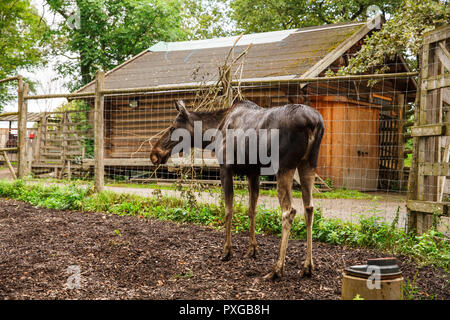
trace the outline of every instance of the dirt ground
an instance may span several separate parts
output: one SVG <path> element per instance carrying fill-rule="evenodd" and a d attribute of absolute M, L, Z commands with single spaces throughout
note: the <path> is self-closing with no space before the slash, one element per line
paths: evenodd
<path fill-rule="evenodd" d="M 200 226 L 176 224 L 171 222 L 103 214 L 51 210 L 33 207 L 23 202 L 0 199 L 0 299 L 336 299 L 340 299 L 341 274 L 344 266 L 365 263 L 368 258 L 387 256 L 375 251 L 314 243 L 314 255 L 316 270 L 311 278 L 302 278 L 298 273 L 305 254 L 305 241 L 290 241 L 284 278 L 272 282 L 261 279 L 270 269 L 277 255 L 279 244 L 279 237 L 258 235 L 260 254 L 257 258 L 244 258 L 248 240 L 247 234 L 243 233 L 234 235 L 234 259 L 222 263 L 219 258 L 223 243 L 223 231 Z M 412 280 L 417 273 L 416 284 L 422 298 L 450 299 L 449 277 L 442 270 L 431 267 L 418 268 L 415 264 L 404 257 L 398 257 L 406 281 Z M 70 289 L 67 285 L 77 285 L 75 276 L 78 270 L 80 275 L 79 289 Z"/>

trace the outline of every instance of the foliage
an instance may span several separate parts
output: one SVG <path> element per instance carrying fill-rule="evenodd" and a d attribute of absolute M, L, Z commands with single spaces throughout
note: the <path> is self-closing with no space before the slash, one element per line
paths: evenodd
<path fill-rule="evenodd" d="M 76 210 L 80 208 L 83 200 L 85 200 L 88 194 L 89 190 L 85 188 L 79 188 L 74 185 L 65 186 L 61 187 L 57 185 L 46 186 L 42 185 L 26 185 L 23 180 L 18 180 L 12 183 L 3 181 L 0 180 L 0 195 L 3 197 L 15 199 L 28 202 L 34 206 L 63 210 L 69 209 Z"/>
<path fill-rule="evenodd" d="M 408 154 L 404 161 L 404 166 L 407 167 L 411 167 L 412 155 L 413 154 Z"/>
<path fill-rule="evenodd" d="M 187 33 L 187 37 L 191 40 L 198 39 L 208 39 L 216 37 L 222 37 L 231 35 L 235 31 L 231 26 L 230 11 L 226 1 L 208 0 L 184 0 L 183 5 L 184 18 L 183 21 L 184 29 Z"/>
<path fill-rule="evenodd" d="M 373 1 L 365 0 L 274 0 L 233 0 L 229 2 L 232 9 L 231 17 L 237 24 L 238 30 L 247 32 L 263 32 L 312 26 L 359 20 L 367 20 L 369 7 L 374 5 L 378 7 L 384 15 L 391 13 L 400 6 L 403 0 L 377 0 Z"/>
<path fill-rule="evenodd" d="M 423 39 L 425 33 L 435 29 L 435 28 L 448 23 L 450 16 L 450 7 L 447 0 L 404 0 L 404 3 L 382 27 L 379 31 L 375 32 L 365 40 L 364 44 L 359 52 L 349 60 L 348 66 L 341 68 L 337 74 L 352 74 L 363 73 L 367 71 L 373 71 L 377 73 L 381 73 L 386 72 L 389 67 L 388 65 L 383 65 L 386 60 L 394 59 L 398 55 L 410 57 L 409 62 L 411 70 L 417 69 L 418 66 L 416 57 L 419 53 Z M 327 74 L 332 75 L 332 71 Z"/>
<path fill-rule="evenodd" d="M 108 213 L 122 215 L 133 215 L 142 218 L 154 218 L 185 223 L 191 223 L 220 228 L 224 227 L 224 207 L 211 204 L 198 203 L 192 208 L 186 200 L 161 196 L 149 198 L 126 194 L 118 194 L 106 191 L 99 194 L 90 194 L 90 188 L 83 187 L 74 183 L 66 186 L 47 186 L 35 184 L 26 184 L 22 181 L 10 182 L 0 180 L 0 197 L 10 198 L 28 202 L 35 206 L 57 209 L 65 209 Z M 397 219 L 390 225 L 377 216 L 370 217 L 362 216 L 357 224 L 336 219 L 327 219 L 322 216 L 320 208 L 314 211 L 313 239 L 332 244 L 374 248 L 397 254 L 409 255 L 424 264 L 433 264 L 448 270 L 450 262 L 450 244 L 445 236 L 433 229 L 420 236 L 408 234 L 396 227 Z M 259 206 L 255 224 L 256 233 L 281 235 L 281 214 L 279 210 L 269 209 Z M 248 229 L 247 207 L 237 203 L 235 207 L 233 229 L 238 232 Z M 304 220 L 298 214 L 292 225 L 291 237 L 295 239 L 306 239 L 306 226 Z"/>
<path fill-rule="evenodd" d="M 91 81 L 98 69 L 109 70 L 133 56 L 143 51 L 159 41 L 171 41 L 185 38 L 185 32 L 180 28 L 182 19 L 181 4 L 180 0 L 118 0 L 114 1 L 100 0 L 78 0 L 74 3 L 62 0 L 46 0 L 52 11 L 63 18 L 63 22 L 59 23 L 53 32 L 55 55 L 63 55 L 67 58 L 59 63 L 58 70 L 63 76 L 71 76 L 75 81 L 70 85 L 70 89 L 75 89 Z"/>
<path fill-rule="evenodd" d="M 387 59 L 394 59 L 398 53 L 407 58 L 407 62 L 412 70 L 417 69 L 417 56 L 425 33 L 449 22 L 450 7 L 447 0 L 380 0 L 376 1 L 364 0 L 339 0 L 335 1 L 323 0 L 230 0 L 230 6 L 232 10 L 230 15 L 237 27 L 237 31 L 252 32 L 263 32 L 343 22 L 364 21 L 376 13 L 372 8 L 378 8 L 385 21 L 380 31 L 374 33 L 367 38 L 361 50 L 349 60 L 349 65 L 338 70 L 339 75 L 363 73 L 368 71 L 380 73 L 385 72 L 388 67 L 384 64 Z M 330 69 L 327 73 L 330 77 L 333 73 Z"/>
<path fill-rule="evenodd" d="M 17 75 L 20 70 L 27 70 L 41 65 L 45 62 L 45 58 L 47 51 L 47 39 L 46 34 L 47 26 L 45 22 L 41 20 L 34 7 L 30 4 L 30 0 L 1 0 L 0 6 L 0 79 Z M 8 85 L 4 84 L 0 86 L 0 111 L 2 110 L 3 104 L 12 98 L 8 93 Z M 17 82 L 10 82 L 11 86 Z"/>

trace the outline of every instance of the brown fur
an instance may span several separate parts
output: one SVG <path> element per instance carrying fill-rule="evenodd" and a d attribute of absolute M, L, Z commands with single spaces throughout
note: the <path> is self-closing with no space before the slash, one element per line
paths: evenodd
<path fill-rule="evenodd" d="M 176 106 L 180 113 L 177 117 L 168 131 L 154 144 L 150 158 L 155 164 L 164 163 L 176 143 L 169 140 L 172 129 L 185 128 L 193 135 L 193 121 L 202 121 L 203 131 L 213 128 L 221 129 L 224 138 L 226 129 L 279 129 L 279 169 L 277 173 L 277 190 L 280 206 L 282 210 L 282 233 L 279 256 L 272 271 L 264 278 L 271 279 L 282 276 L 283 272 L 290 230 L 296 211 L 292 206 L 292 187 L 294 172 L 298 170 L 302 187 L 302 195 L 305 211 L 305 219 L 307 227 L 307 255 L 303 270 L 303 275 L 310 275 L 313 269 L 312 254 L 312 234 L 313 212 L 312 192 L 315 170 L 324 129 L 323 117 L 316 110 L 304 105 L 286 105 L 278 108 L 264 109 L 249 101 L 241 101 L 236 103 L 228 110 L 220 110 L 209 112 L 187 112 L 183 102 L 179 101 Z M 255 223 L 256 207 L 259 191 L 259 180 L 262 164 L 237 164 L 224 162 L 220 169 L 220 175 L 225 201 L 225 242 L 222 259 L 227 260 L 232 257 L 231 229 L 233 210 L 233 176 L 238 173 L 247 175 L 249 182 L 249 202 L 250 236 L 249 247 L 246 256 L 253 257 L 257 255 L 257 245 L 255 235 Z M 222 152 L 225 152 L 226 141 L 222 142 Z M 248 148 L 246 156 L 248 160 Z"/>

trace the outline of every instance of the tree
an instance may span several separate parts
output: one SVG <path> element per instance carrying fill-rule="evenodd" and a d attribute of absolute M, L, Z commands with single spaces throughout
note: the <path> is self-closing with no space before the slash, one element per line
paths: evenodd
<path fill-rule="evenodd" d="M 45 58 L 47 51 L 46 38 L 47 25 L 39 16 L 35 8 L 31 6 L 29 0 L 2 0 L 0 3 L 0 79 L 16 75 L 21 70 L 27 70 L 45 63 Z M 0 111 L 4 104 L 12 98 L 9 94 L 7 85 L 0 86 Z"/>
<path fill-rule="evenodd" d="M 273 31 L 305 27 L 317 25 L 328 24 L 351 21 L 358 21 L 367 20 L 368 16 L 368 9 L 372 6 L 376 6 L 381 12 L 385 16 L 393 12 L 399 7 L 403 0 L 308 0 L 231 0 L 230 5 L 232 9 L 231 17 L 236 23 L 239 30 L 248 33 Z"/>
<path fill-rule="evenodd" d="M 182 12 L 179 0 L 76 0 L 72 2 L 65 0 L 46 0 L 52 11 L 60 15 L 62 19 L 53 32 L 55 47 L 55 54 L 66 58 L 59 62 L 58 70 L 62 75 L 72 77 L 73 82 L 69 84 L 69 89 L 74 90 L 91 81 L 98 69 L 108 70 L 148 48 L 158 41 L 172 41 L 186 38 L 186 32 L 181 28 Z"/>
<path fill-rule="evenodd" d="M 230 9 L 228 4 L 228 0 L 185 0 L 183 3 L 184 19 L 183 23 L 185 28 L 188 33 L 188 39 L 208 39 L 216 37 L 223 37 L 228 36 L 236 32 L 230 17 Z"/>
<path fill-rule="evenodd" d="M 379 73 L 387 71 L 388 66 L 383 64 L 387 60 L 394 59 L 396 55 L 400 55 L 409 57 L 408 61 L 411 69 L 416 70 L 418 66 L 418 61 L 417 57 L 420 51 L 421 46 L 424 34 L 429 31 L 433 30 L 440 25 L 448 24 L 450 20 L 450 7 L 447 0 L 405 0 L 403 5 L 382 27 L 379 31 L 374 33 L 366 39 L 364 44 L 359 52 L 349 60 L 348 66 L 341 68 L 337 74 L 352 74 L 363 73 L 369 70 Z M 327 74 L 332 75 L 332 71 Z"/>

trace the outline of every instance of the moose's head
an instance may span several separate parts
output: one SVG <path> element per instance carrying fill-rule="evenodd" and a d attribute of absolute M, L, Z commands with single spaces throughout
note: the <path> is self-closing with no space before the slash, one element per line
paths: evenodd
<path fill-rule="evenodd" d="M 152 163 L 156 165 L 165 164 L 171 156 L 172 149 L 177 145 L 178 141 L 172 141 L 171 136 L 173 132 L 177 129 L 183 129 L 187 130 L 191 133 L 191 137 L 193 137 L 194 126 L 193 125 L 193 120 L 190 113 L 188 112 L 184 103 L 181 99 L 175 102 L 175 106 L 179 113 L 178 114 L 170 126 L 160 137 L 156 142 L 152 143 L 152 147 L 150 155 L 150 159 Z"/>

